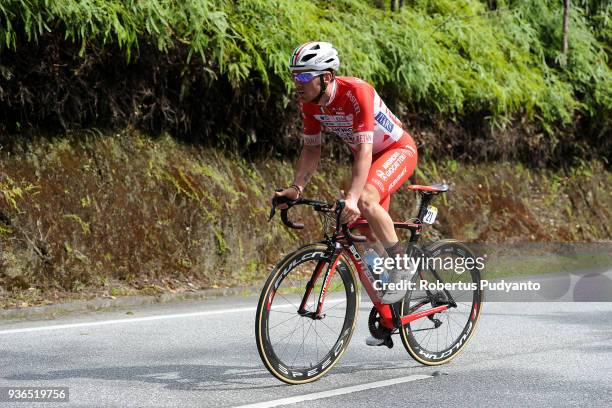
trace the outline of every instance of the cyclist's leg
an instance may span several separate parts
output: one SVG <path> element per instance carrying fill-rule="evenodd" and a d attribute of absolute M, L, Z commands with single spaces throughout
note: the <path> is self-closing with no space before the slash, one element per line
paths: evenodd
<path fill-rule="evenodd" d="M 398 239 L 393 226 L 393 221 L 388 212 L 390 201 L 390 195 L 398 189 L 411 175 L 416 165 L 416 155 L 410 155 L 410 150 L 397 148 L 387 151 L 375 160 L 372 164 L 366 185 L 359 201 L 360 210 L 363 216 L 367 219 L 370 226 L 378 238 L 386 247 L 390 247 L 397 243 Z M 383 166 L 389 158 L 393 161 L 387 165 L 388 169 L 385 173 Z"/>
<path fill-rule="evenodd" d="M 417 159 L 416 149 L 413 144 L 388 150 L 374 158 L 366 186 L 359 202 L 360 210 L 367 220 L 373 231 L 385 247 L 388 255 L 393 258 L 404 253 L 404 249 L 399 242 L 393 226 L 393 222 L 388 212 L 391 194 L 396 191 L 407 180 L 414 170 Z M 385 292 L 382 299 L 384 303 L 394 303 L 402 299 L 405 294 L 406 290 L 388 288 Z M 399 284 L 405 276 L 398 269 L 394 269 L 389 272 L 389 283 Z"/>

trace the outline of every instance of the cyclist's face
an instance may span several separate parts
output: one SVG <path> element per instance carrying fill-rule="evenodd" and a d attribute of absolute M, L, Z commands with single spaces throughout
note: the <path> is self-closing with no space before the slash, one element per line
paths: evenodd
<path fill-rule="evenodd" d="M 304 78 L 298 78 L 294 75 L 293 77 L 293 81 L 296 86 L 297 91 L 300 98 L 303 102 L 309 102 L 313 100 L 318 94 L 321 88 L 320 80 L 318 75 L 313 75 L 309 81 L 304 81 Z M 301 74 L 301 73 L 314 72 L 311 70 L 304 70 L 302 71 L 294 71 L 293 74 Z M 324 74 L 324 80 L 328 83 L 328 76 L 332 77 L 330 73 Z"/>

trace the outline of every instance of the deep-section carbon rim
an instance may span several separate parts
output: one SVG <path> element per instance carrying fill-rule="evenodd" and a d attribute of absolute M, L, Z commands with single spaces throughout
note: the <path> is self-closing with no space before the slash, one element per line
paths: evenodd
<path fill-rule="evenodd" d="M 441 259 L 439 263 L 427 268 L 420 269 L 418 273 L 413 276 L 412 281 L 416 286 L 415 290 L 409 292 L 401 304 L 402 316 L 443 304 L 447 297 L 443 290 L 429 290 L 421 286 L 422 282 L 433 284 L 439 281 L 432 272 L 434 268 L 444 283 L 457 284 L 457 290 L 448 290 L 457 304 L 456 308 L 450 308 L 429 318 L 425 317 L 414 321 L 403 327 L 400 332 L 404 347 L 415 360 L 426 365 L 437 365 L 447 363 L 465 347 L 475 332 L 482 306 L 483 294 L 480 288 L 480 269 L 476 267 L 468 268 L 455 268 L 461 263 L 456 260 L 472 258 L 476 259 L 475 255 L 464 244 L 450 240 L 436 242 L 424 250 L 429 259 Z M 472 290 L 465 289 L 469 284 Z"/>
<path fill-rule="evenodd" d="M 323 313 L 325 317 L 319 320 L 304 316 L 300 316 L 297 312 L 305 291 L 306 284 L 318 266 L 322 271 L 315 284 L 306 304 L 307 311 L 314 313 L 329 261 L 324 257 L 327 247 L 321 243 L 301 248 L 281 261 L 270 275 L 262 291 L 256 317 L 256 335 L 259 354 L 266 367 L 274 376 L 287 383 L 297 384 L 316 380 L 332 368 L 347 347 L 353 332 L 358 302 L 358 295 L 353 272 L 348 258 L 341 254 L 336 264 L 335 271 L 329 283 Z"/>

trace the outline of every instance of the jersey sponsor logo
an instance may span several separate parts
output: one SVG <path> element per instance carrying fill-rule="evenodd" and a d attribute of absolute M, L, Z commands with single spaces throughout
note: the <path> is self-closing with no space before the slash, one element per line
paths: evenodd
<path fill-rule="evenodd" d="M 381 111 L 375 117 L 376 122 L 390 133 L 392 133 L 394 128 L 394 125 L 392 121 Z"/>
<path fill-rule="evenodd" d="M 345 142 L 354 144 L 365 143 L 372 143 L 373 141 L 373 137 L 372 133 L 368 132 L 360 133 L 353 133 L 352 130 L 350 135 L 344 137 Z"/>
<path fill-rule="evenodd" d="M 329 131 L 334 133 L 341 138 L 347 143 L 355 143 L 351 141 L 353 135 L 353 131 L 352 127 L 333 127 L 329 126 L 331 127 L 326 127 Z"/>
<path fill-rule="evenodd" d="M 394 181 L 390 183 L 389 187 L 389 191 L 393 190 L 392 189 L 400 180 L 406 173 L 407 172 L 407 168 L 405 166 L 402 171 L 396 178 Z"/>
<path fill-rule="evenodd" d="M 400 154 L 401 153 L 396 151 L 383 163 L 383 167 L 385 170 L 388 169 L 391 164 L 397 159 Z"/>
<path fill-rule="evenodd" d="M 317 135 L 305 135 L 303 136 L 304 144 L 307 145 L 320 145 L 321 143 L 321 135 L 319 134 L 315 134 Z"/>
<path fill-rule="evenodd" d="M 353 115 L 348 115 L 344 116 L 340 115 L 314 115 L 314 118 L 320 121 L 322 125 L 326 127 L 329 130 L 335 133 L 340 134 L 340 133 L 345 134 L 345 132 L 341 131 L 337 132 L 336 130 L 343 128 L 352 130 L 353 124 Z"/>
<path fill-rule="evenodd" d="M 322 122 L 336 122 L 334 123 L 341 122 L 351 122 L 351 125 L 353 120 L 353 115 L 348 114 L 350 115 L 314 115 L 314 118 Z"/>
<path fill-rule="evenodd" d="M 349 89 L 346 94 L 353 106 L 355 114 L 359 114 L 361 112 L 359 103 L 357 100 L 357 99 Z"/>
<path fill-rule="evenodd" d="M 378 169 L 376 172 L 377 176 L 383 180 L 384 181 L 388 180 L 393 174 L 400 166 L 405 160 L 406 159 L 406 155 L 402 153 L 400 153 L 400 154 L 395 161 L 391 164 L 389 168 L 385 171 Z"/>

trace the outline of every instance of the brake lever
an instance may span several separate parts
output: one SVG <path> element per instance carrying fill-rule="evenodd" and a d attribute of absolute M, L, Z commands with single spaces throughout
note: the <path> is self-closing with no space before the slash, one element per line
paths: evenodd
<path fill-rule="evenodd" d="M 276 210 L 277 205 L 282 204 L 287 204 L 287 208 L 281 209 L 281 217 L 285 225 L 289 225 L 287 218 L 287 213 L 288 209 L 295 205 L 300 201 L 299 198 L 295 200 L 291 200 L 284 196 L 274 197 L 272 200 L 272 208 L 270 212 L 268 223 L 274 217 Z M 284 189 L 276 189 L 275 192 L 282 192 Z M 294 228 L 304 228 L 298 226 L 301 224 L 294 224 L 299 227 L 291 227 Z"/>
<path fill-rule="evenodd" d="M 276 211 L 276 207 L 278 204 L 278 198 L 280 197 L 274 197 L 272 200 L 272 207 L 269 215 L 268 222 L 271 221 L 274 216 Z M 284 190 L 281 188 L 277 189 L 276 188 L 275 192 L 281 192 Z"/>
<path fill-rule="evenodd" d="M 270 222 L 274 216 L 276 211 L 275 210 L 275 209 L 274 202 L 270 212 L 268 220 L 268 222 Z"/>
<path fill-rule="evenodd" d="M 345 235 L 355 242 L 364 242 L 368 239 L 364 236 L 352 234 L 349 229 L 347 224 L 342 224 L 342 230 Z M 335 213 L 337 218 L 337 229 L 340 225 L 340 216 L 345 206 L 345 201 L 341 199 L 337 201 Z"/>

